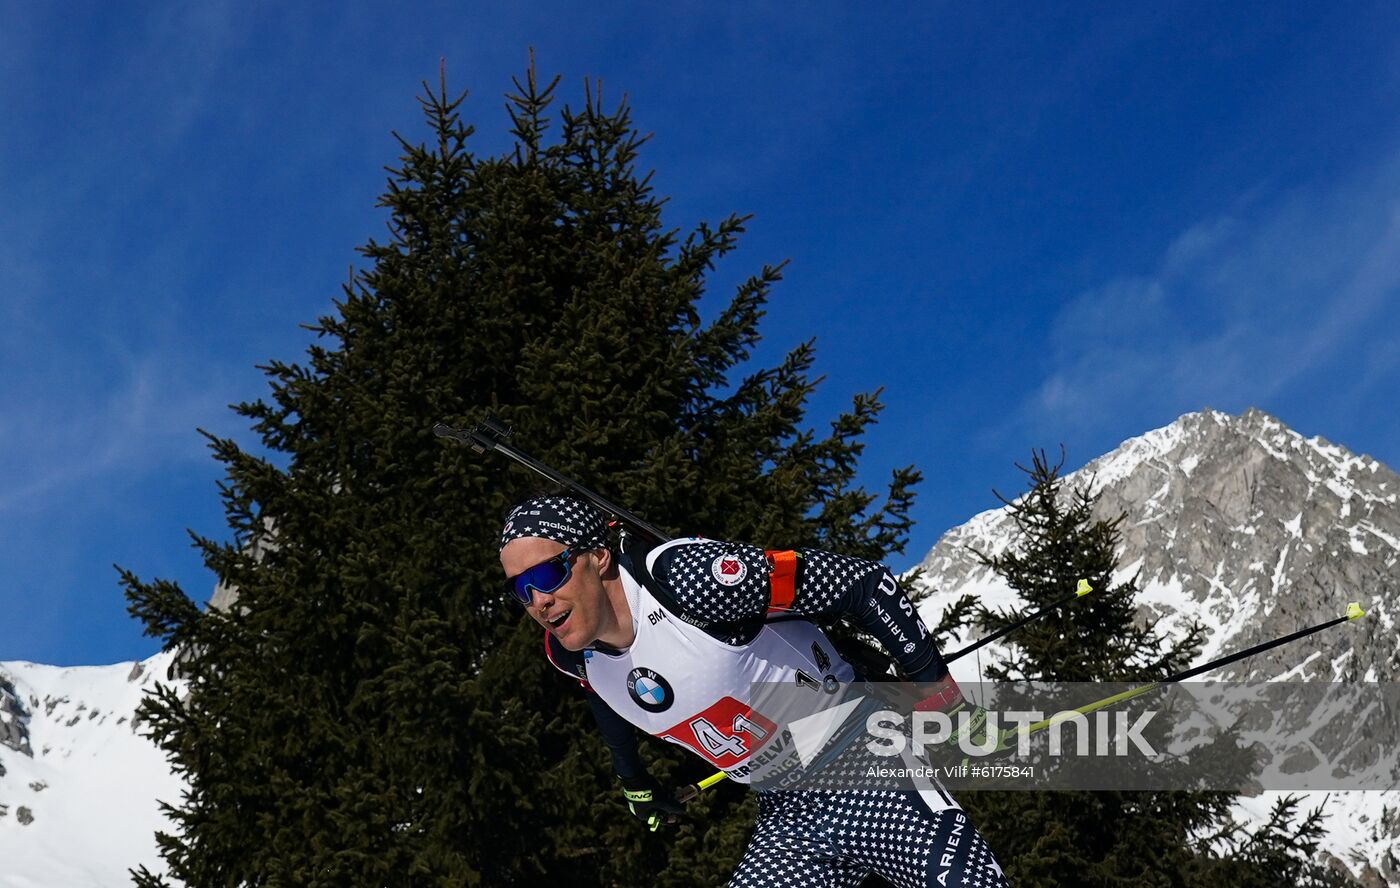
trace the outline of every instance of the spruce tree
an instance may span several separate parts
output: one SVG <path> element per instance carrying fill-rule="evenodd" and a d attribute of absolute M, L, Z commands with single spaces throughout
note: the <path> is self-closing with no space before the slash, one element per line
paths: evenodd
<path fill-rule="evenodd" d="M 134 872 L 137 885 L 534 885 L 556 880 L 583 885 L 715 885 L 731 873 L 752 822 L 752 804 L 738 786 L 706 793 L 677 831 L 653 835 L 630 820 L 577 687 L 546 665 L 538 627 L 501 593 L 496 538 L 506 506 L 537 483 L 523 470 L 432 437 L 435 421 L 470 424 L 490 414 L 513 425 L 522 448 L 667 529 L 782 547 L 822 545 L 877 559 L 904 546 L 914 469 L 895 471 L 882 502 L 854 481 L 862 437 L 880 412 L 877 393 L 863 395 L 821 435 L 807 425 L 814 343 L 800 343 L 774 368 L 746 365 L 781 265 L 762 266 L 707 323 L 698 312 L 714 264 L 736 248 L 746 219 L 735 215 L 682 235 L 662 222 L 663 201 L 638 167 L 643 141 L 624 101 L 610 110 L 589 87 L 580 106 L 555 108 L 557 82 L 539 83 L 532 65 L 507 98 L 512 145 L 498 156 L 477 154 L 460 96 L 440 81 L 419 98 L 429 135 L 424 144 L 403 138 L 382 199 L 391 234 L 361 247 L 362 262 L 329 313 L 310 327 L 318 336 L 302 362 L 268 361 L 269 396 L 235 405 L 260 439 L 254 450 L 211 435 L 211 449 L 227 474 L 220 487 L 231 533 L 226 540 L 195 537 L 208 569 L 237 596 L 227 609 L 202 609 L 174 583 L 122 573 L 131 612 L 179 658 L 187 692 L 165 688 L 142 704 L 143 729 L 167 752 L 189 791 L 168 806 L 176 829 L 158 838 L 170 879 Z M 658 778 L 693 779 L 705 770 L 667 747 L 643 741 Z"/>
<path fill-rule="evenodd" d="M 1298 818 L 1294 799 L 1281 801 L 1269 823 L 1251 833 L 1238 826 L 1230 816 L 1234 795 L 1227 792 L 1054 792 L 967 792 L 962 800 L 1017 888 L 1064 886 L 1208 886 L 1339 885 L 1336 876 L 1311 860 L 1321 838 L 1320 811 Z M 1137 576 L 1116 583 L 1123 516 L 1097 518 L 1093 481 L 1066 490 L 1063 451 L 1053 464 L 1042 450 L 1033 453 L 1030 466 L 1019 466 L 1029 480 L 1026 492 L 1014 501 L 997 494 L 1010 512 L 1017 531 L 1017 543 L 1001 554 L 976 553 L 982 562 L 1002 576 L 1030 610 L 1061 600 L 1083 577 L 1097 590 L 1092 594 L 1009 635 L 1010 651 L 1005 662 L 985 670 L 996 681 L 1142 682 L 1160 679 L 1187 666 L 1205 637 L 1202 625 L 1195 622 L 1178 638 L 1168 638 L 1137 616 Z M 978 621 L 987 632 L 1010 624 L 1017 614 L 978 609 Z"/>
<path fill-rule="evenodd" d="M 1029 467 L 1017 465 L 1028 477 L 1027 493 L 1014 501 L 996 493 L 1011 515 L 1021 546 L 996 555 L 978 552 L 979 560 L 1003 577 L 1031 611 L 1055 602 L 1077 588 L 1079 579 L 1087 579 L 1095 592 L 1073 606 L 1056 610 L 1015 632 L 1006 663 L 988 668 L 987 677 L 996 681 L 1126 682 L 1155 680 L 1183 668 L 1199 649 L 1205 630 L 1196 623 L 1179 639 L 1167 639 L 1156 631 L 1155 624 L 1138 622 L 1136 610 L 1136 576 L 1115 584 L 1123 515 L 1111 520 L 1096 519 L 1093 511 L 1098 498 L 1087 485 L 1066 490 L 1060 474 L 1064 459 L 1063 450 L 1058 462 L 1052 465 L 1043 451 L 1036 451 Z M 1013 623 L 1022 614 L 1011 611 L 992 612 L 982 608 L 979 623 L 989 632 Z"/>

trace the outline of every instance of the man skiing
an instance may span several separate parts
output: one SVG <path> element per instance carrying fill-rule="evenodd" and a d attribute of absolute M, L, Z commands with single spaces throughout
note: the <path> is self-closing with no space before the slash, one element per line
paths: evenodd
<path fill-rule="evenodd" d="M 750 688 L 759 683 L 831 686 L 854 679 L 854 672 L 821 630 L 806 619 L 772 620 L 773 615 L 805 617 L 842 616 L 882 643 L 907 679 L 935 688 L 926 703 L 952 713 L 965 704 L 928 632 L 885 566 L 822 550 L 765 551 L 756 547 L 699 538 L 673 540 L 647 551 L 631 546 L 609 548 L 604 516 L 590 504 L 568 496 L 540 496 L 514 507 L 502 529 L 500 556 L 510 592 L 546 630 L 546 652 L 554 666 L 582 683 L 632 812 L 653 828 L 679 814 L 682 807 L 648 775 L 637 752 L 636 728 L 686 747 L 738 782 L 750 782 L 750 757 L 777 726 L 750 707 Z M 898 886 L 1006 886 L 1001 869 L 956 802 L 936 783 L 929 789 L 758 790 L 759 818 L 730 888 L 856 886 L 872 871 Z"/>

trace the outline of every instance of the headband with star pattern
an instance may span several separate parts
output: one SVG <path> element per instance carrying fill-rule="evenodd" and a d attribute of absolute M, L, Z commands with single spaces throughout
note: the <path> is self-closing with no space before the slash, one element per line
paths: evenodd
<path fill-rule="evenodd" d="M 500 543 L 500 549 L 514 539 L 525 537 L 539 537 L 560 543 L 569 548 L 592 549 L 606 547 L 606 522 L 603 515 L 591 505 L 570 497 L 560 496 L 544 496 L 533 498 L 519 504 L 511 512 L 503 528 Z"/>

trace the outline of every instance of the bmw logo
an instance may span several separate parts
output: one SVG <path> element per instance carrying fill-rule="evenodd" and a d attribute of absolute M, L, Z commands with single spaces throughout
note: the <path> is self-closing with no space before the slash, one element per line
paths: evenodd
<path fill-rule="evenodd" d="M 627 679 L 627 688 L 630 696 L 644 710 L 655 713 L 668 709 L 674 701 L 674 695 L 671 687 L 664 677 L 653 670 L 643 667 L 637 667 L 630 672 Z"/>

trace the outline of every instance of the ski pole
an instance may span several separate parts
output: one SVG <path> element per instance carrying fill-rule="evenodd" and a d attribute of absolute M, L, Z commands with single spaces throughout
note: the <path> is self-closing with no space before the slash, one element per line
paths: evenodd
<path fill-rule="evenodd" d="M 1004 732 L 998 742 L 998 749 L 1007 749 L 1019 734 L 1030 734 L 1070 717 L 1075 713 L 1087 715 L 1109 706 L 1139 697 L 1172 683 L 1176 683 L 1303 638 L 1344 623 L 1364 617 L 1365 613 L 1358 602 L 1350 602 L 1343 615 L 1324 622 L 1182 671 L 1145 685 L 1115 694 L 1029 725 Z"/>
<path fill-rule="evenodd" d="M 1086 579 L 1081 578 L 1078 582 L 1076 591 L 1068 597 L 1043 607 L 1015 622 L 944 657 L 945 662 L 951 662 L 988 644 L 999 639 L 1012 632 L 1092 592 L 1093 588 Z"/>
<path fill-rule="evenodd" d="M 1365 616 L 1365 612 L 1357 602 L 1351 602 L 1341 616 L 1180 672 L 1151 683 L 1113 695 L 1030 725 L 1003 733 L 998 743 L 998 749 L 1008 749 L 1018 734 L 1029 734 L 1042 730 L 1074 713 L 1087 715 L 1109 706 L 1139 697 L 1170 684 L 1182 681 L 1339 625 Z M 725 771 L 718 772 L 696 783 L 684 787 L 677 792 L 676 800 L 683 804 L 693 801 L 700 793 L 726 778 Z M 1040 610 L 1017 625 L 1021 625 L 1073 599 L 1068 599 Z M 1093 590 L 1082 579 L 1076 598 Z M 960 656 L 969 649 L 965 649 L 954 656 Z"/>
<path fill-rule="evenodd" d="M 700 793 L 723 780 L 727 775 L 722 771 L 717 771 L 716 773 L 697 782 L 681 788 L 676 795 L 676 801 L 682 804 L 686 804 L 698 797 Z"/>

